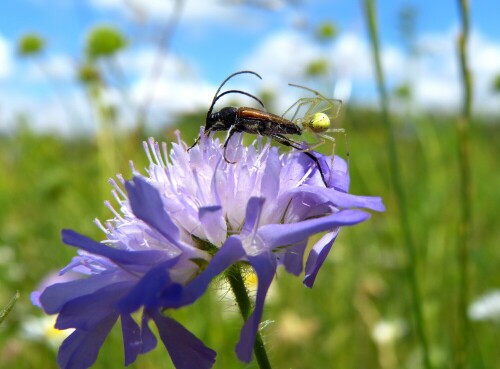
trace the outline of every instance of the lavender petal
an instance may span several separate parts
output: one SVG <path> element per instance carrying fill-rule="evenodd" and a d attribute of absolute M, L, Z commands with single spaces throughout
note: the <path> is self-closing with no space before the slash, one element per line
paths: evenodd
<path fill-rule="evenodd" d="M 75 328 L 85 330 L 90 330 L 110 313 L 118 314 L 118 310 L 114 307 L 117 301 L 122 298 L 127 291 L 131 288 L 133 282 L 121 282 L 111 284 L 91 294 L 81 296 L 65 303 L 59 313 L 54 328 L 61 329 Z"/>
<path fill-rule="evenodd" d="M 162 198 L 158 190 L 141 177 L 135 176 L 132 181 L 125 182 L 125 187 L 127 191 L 132 210 L 135 216 L 153 227 L 169 241 L 173 244 L 177 244 L 179 236 L 179 230 L 165 210 L 163 204 Z"/>
<path fill-rule="evenodd" d="M 313 247 L 310 252 L 306 263 L 305 272 L 305 276 L 303 280 L 304 285 L 308 287 L 312 288 L 317 275 L 327 256 L 338 234 L 338 230 L 337 232 L 330 232 L 323 236 Z"/>
<path fill-rule="evenodd" d="M 266 252 L 248 258 L 253 267 L 258 277 L 258 287 L 254 310 L 245 323 L 241 331 L 239 341 L 236 347 L 236 352 L 239 359 L 247 363 L 251 361 L 253 347 L 258 329 L 262 316 L 266 294 L 273 279 L 276 272 L 277 264 L 275 256 L 270 252 Z"/>
<path fill-rule="evenodd" d="M 176 369 L 190 369 L 195 368 L 204 369 L 208 369 L 212 367 L 215 361 L 216 352 L 206 346 L 197 338 L 180 324 L 171 318 L 159 314 L 155 314 L 151 316 L 157 326 L 160 337 L 172 360 Z"/>
<path fill-rule="evenodd" d="M 90 330 L 86 330 L 76 329 L 71 335 L 65 339 L 60 348 L 58 354 L 57 361 L 61 369 L 86 369 L 93 365 L 97 357 L 99 350 L 108 334 L 118 318 L 118 314 L 110 314 L 97 324 Z"/>
<path fill-rule="evenodd" d="M 124 359 L 125 366 L 127 366 L 134 362 L 142 349 L 142 343 L 141 330 L 139 326 L 133 319 L 130 314 L 121 314 L 120 318 L 121 318 L 122 333 L 124 346 L 124 350 L 125 360 Z"/>
<path fill-rule="evenodd" d="M 95 241 L 74 231 L 69 229 L 62 230 L 62 236 L 63 242 L 71 246 L 78 247 L 88 252 L 106 257 L 118 264 L 129 265 L 153 265 L 161 261 L 166 257 L 165 252 L 159 250 L 137 251 L 129 251 L 117 249 Z"/>
<path fill-rule="evenodd" d="M 265 245 L 271 249 L 281 246 L 289 245 L 306 240 L 312 235 L 321 232 L 335 229 L 336 227 L 353 225 L 361 222 L 369 218 L 371 215 L 360 210 L 344 210 L 319 218 L 310 219 L 295 223 L 287 224 L 271 224 L 260 227 L 258 232 Z"/>

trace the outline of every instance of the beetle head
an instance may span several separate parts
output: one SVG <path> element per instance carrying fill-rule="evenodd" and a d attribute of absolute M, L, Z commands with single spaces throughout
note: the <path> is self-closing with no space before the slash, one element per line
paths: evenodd
<path fill-rule="evenodd" d="M 215 131 L 225 131 L 229 130 L 231 126 L 235 124 L 237 117 L 237 108 L 233 107 L 223 107 L 219 112 L 211 113 L 207 116 L 205 128 L 205 134 Z"/>
<path fill-rule="evenodd" d="M 213 113 L 213 109 L 217 101 L 222 97 L 228 94 L 236 93 L 245 95 L 250 97 L 257 101 L 260 105 L 264 107 L 262 101 L 253 95 L 244 91 L 236 90 L 230 90 L 220 93 L 221 88 L 233 77 L 240 74 L 251 74 L 256 76 L 261 79 L 260 75 L 255 72 L 244 70 L 229 75 L 221 84 L 218 88 L 215 94 L 210 107 L 207 113 L 205 129 L 205 134 L 207 135 L 213 131 L 222 131 L 227 130 L 236 123 L 237 115 L 237 108 L 230 107 L 222 108 L 219 112 Z"/>

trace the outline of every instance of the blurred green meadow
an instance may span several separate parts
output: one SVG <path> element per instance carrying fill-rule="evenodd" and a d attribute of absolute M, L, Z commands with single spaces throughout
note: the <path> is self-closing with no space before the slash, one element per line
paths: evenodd
<path fill-rule="evenodd" d="M 500 204 L 500 173 L 498 169 L 500 126 L 499 116 L 478 113 L 469 122 L 466 140 L 470 187 L 470 221 L 467 225 L 466 254 L 459 250 L 463 233 L 463 196 L 461 192 L 464 160 L 458 155 L 463 142 L 457 128 L 461 113 L 441 113 L 400 109 L 390 113 L 402 188 L 414 247 L 414 258 L 410 257 L 401 224 L 400 199 L 395 189 L 385 122 L 380 108 L 346 103 L 336 124 L 348 131 L 349 150 L 342 136 L 338 136 L 337 154 L 345 157 L 348 149 L 350 155 L 351 193 L 382 197 L 387 208 L 385 213 L 374 213 L 369 220 L 355 227 L 342 230 L 312 289 L 304 288 L 300 279 L 279 270 L 268 297 L 262 325 L 262 333 L 273 368 L 294 369 L 325 368 L 415 369 L 427 367 L 419 329 L 425 334 L 431 368 L 496 368 L 500 360 L 500 316 L 494 305 L 482 319 L 461 310 L 464 297 L 466 310 L 485 293 L 500 289 L 500 234 L 497 215 Z M 184 141 L 191 144 L 205 121 L 206 111 L 175 117 L 175 123 L 154 129 L 138 118 L 137 127 L 124 131 L 114 129 L 117 117 L 102 97 L 104 89 L 98 67 L 90 61 L 79 69 L 79 78 L 97 115 L 98 130 L 95 135 L 66 137 L 36 132 L 31 128 L 29 115 L 19 116 L 14 132 L 0 134 L 0 310 L 18 290 L 21 296 L 0 327 L 0 368 L 56 368 L 57 340 L 62 338 L 44 319 L 41 310 L 32 306 L 29 295 L 48 274 L 57 272 L 71 260 L 76 250 L 61 243 L 60 229 L 70 228 L 101 241 L 103 235 L 93 222 L 96 217 L 104 221 L 114 216 L 102 203 L 112 199 L 107 179 L 120 172 L 127 179 L 131 178 L 130 159 L 138 170 L 148 164 L 141 143 L 150 137 L 167 142 L 175 141 L 175 131 L 179 130 Z M 218 353 L 215 368 L 257 368 L 257 363 L 243 364 L 237 360 L 234 349 L 243 322 L 224 285 L 214 284 L 211 291 L 190 307 L 168 312 Z M 106 341 L 93 368 L 118 368 L 123 366 L 123 350 L 119 323 Z M 140 356 L 130 368 L 174 368 L 160 342 L 153 352 Z M 107 28 L 107 36 L 116 42 L 96 47 L 108 57 L 126 44 Z M 35 34 L 24 43 L 26 55 L 36 54 L 43 45 Z M 409 91 L 401 89 L 390 100 L 408 107 Z M 322 77 L 324 64 L 312 65 L 308 73 Z M 418 284 L 419 302 L 412 291 L 412 272 Z M 415 321 L 415 311 L 421 309 L 422 322 Z M 331 147 L 324 145 L 317 150 L 327 154 Z M 267 102 L 272 106 L 272 96 L 261 96 Z M 249 143 L 255 138 L 246 134 L 245 140 Z"/>
<path fill-rule="evenodd" d="M 397 220 L 398 214 L 390 182 L 379 112 L 347 106 L 342 125 L 349 130 L 351 193 L 382 196 L 388 210 L 355 227 L 343 229 L 313 289 L 304 288 L 299 279 L 279 271 L 263 318 L 268 322 L 263 332 L 274 368 L 421 368 L 421 355 L 412 326 L 411 303 L 405 272 L 407 262 Z M 112 198 L 106 191 L 108 174 L 101 174 L 96 142 L 90 138 L 63 139 L 55 136 L 35 134 L 25 127 L 13 135 L 1 137 L 0 152 L 0 297 L 3 306 L 18 289 L 22 297 L 0 328 L 0 368 L 56 368 L 55 351 L 43 335 L 37 338 L 23 333 L 26 320 L 42 316 L 42 312 L 30 305 L 29 294 L 48 272 L 57 270 L 69 262 L 75 250 L 60 243 L 59 235 L 61 228 L 72 228 L 100 240 L 102 235 L 92 222 L 96 216 L 103 220 L 113 217 L 103 204 L 103 200 Z M 457 273 L 456 239 L 458 219 L 458 201 L 455 117 L 421 115 L 405 121 L 396 115 L 398 152 L 403 167 L 404 183 L 418 255 L 418 273 L 423 301 L 423 311 L 432 361 L 435 368 L 453 368 L 456 353 L 457 295 L 461 287 Z M 484 121 L 475 121 L 472 135 L 473 223 L 470 282 L 471 298 L 500 285 L 498 267 L 500 238 L 497 217 L 500 200 L 500 175 L 497 169 L 499 125 Z M 233 351 L 242 323 L 235 306 L 217 287 L 191 307 L 171 313 L 218 353 L 216 368 L 255 368 L 255 364 L 245 365 L 238 362 Z M 129 158 L 138 169 L 147 165 L 141 142 L 152 134 L 157 140 L 172 141 L 174 129 L 179 129 L 185 142 L 191 142 L 204 119 L 202 115 L 188 117 L 176 127 L 140 135 L 136 133 L 124 134 L 116 142 L 117 172 L 130 179 Z M 498 348 L 500 333 L 498 324 L 470 321 L 468 328 L 471 340 L 472 368 L 494 368 L 500 359 Z M 123 352 L 119 328 L 115 327 L 114 334 L 105 342 L 94 368 L 121 367 Z M 171 368 L 165 349 L 159 348 L 139 358 L 132 368 Z M 339 141 L 337 152 L 341 155 L 345 149 Z M 381 328 L 382 336 L 376 334 Z"/>

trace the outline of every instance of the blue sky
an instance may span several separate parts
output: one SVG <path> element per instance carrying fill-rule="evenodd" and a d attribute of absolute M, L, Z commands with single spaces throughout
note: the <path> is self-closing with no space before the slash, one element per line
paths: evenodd
<path fill-rule="evenodd" d="M 146 37 L 145 29 L 158 30 L 172 12 L 172 0 L 3 0 L 0 6 L 0 130 L 8 128 L 17 112 L 21 111 L 35 114 L 34 123 L 39 129 L 74 130 L 60 105 L 72 105 L 91 130 L 93 123 L 81 90 L 74 82 L 74 67 L 82 58 L 82 46 L 89 28 L 98 24 L 112 24 L 118 26 L 131 41 L 131 47 L 117 60 L 128 76 L 126 91 L 133 105 L 140 105 L 153 90 L 155 95 L 152 119 L 181 111 L 206 108 L 219 82 L 232 72 L 244 68 L 255 70 L 262 74 L 264 80 L 258 83 L 245 78 L 234 82 L 237 87 L 255 91 L 265 88 L 277 94 L 277 108 L 283 109 L 298 97 L 286 87 L 289 81 L 311 85 L 326 94 L 348 101 L 371 104 L 376 98 L 361 1 L 334 0 L 300 1 L 269 0 L 226 0 L 186 1 L 165 61 L 164 74 L 155 81 L 149 77 L 156 53 L 155 44 Z M 460 91 L 455 45 L 458 25 L 457 1 L 378 1 L 378 12 L 384 65 L 391 87 L 409 80 L 414 87 L 416 103 L 426 108 L 457 109 Z M 477 110 L 497 110 L 497 96 L 492 95 L 490 87 L 492 78 L 500 71 L 500 24 L 485 1 L 471 3 L 472 24 L 471 61 L 476 76 Z M 53 83 L 48 82 L 35 63 L 18 59 L 15 53 L 16 40 L 27 32 L 38 32 L 48 41 L 47 52 L 43 60 L 45 70 L 49 72 Z M 417 60 L 410 60 L 405 52 L 398 26 L 401 8 L 412 5 L 416 11 L 416 43 L 422 52 Z M 325 58 L 332 64 L 331 75 L 322 81 L 305 80 L 301 72 L 310 63 L 320 57 Z M 334 42 L 322 44 L 312 37 L 316 26 L 324 21 L 332 21 L 338 26 L 340 33 Z M 121 107 L 119 93 L 110 89 L 107 97 Z M 144 14 L 140 25 L 137 16 L 127 4 L 132 4 Z M 63 104 L 54 95 L 54 83 L 67 101 Z M 126 126 L 127 113 L 123 113 L 123 119 Z M 46 114 L 37 114 L 41 108 Z"/>

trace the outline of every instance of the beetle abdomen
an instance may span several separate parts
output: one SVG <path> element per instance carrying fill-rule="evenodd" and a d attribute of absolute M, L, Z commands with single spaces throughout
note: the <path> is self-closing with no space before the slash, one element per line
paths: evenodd
<path fill-rule="evenodd" d="M 238 109 L 238 116 L 242 123 L 241 130 L 250 133 L 265 135 L 282 134 L 296 134 L 300 135 L 302 132 L 301 128 L 293 122 L 282 117 L 274 114 L 251 108 L 242 107 Z"/>

